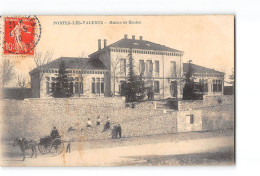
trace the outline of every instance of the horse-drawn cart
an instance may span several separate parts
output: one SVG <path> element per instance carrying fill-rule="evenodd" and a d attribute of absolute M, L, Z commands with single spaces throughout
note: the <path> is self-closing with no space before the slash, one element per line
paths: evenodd
<path fill-rule="evenodd" d="M 64 148 L 64 143 L 61 139 L 60 137 L 54 138 L 50 137 L 52 136 L 49 136 L 41 138 L 40 137 L 40 141 L 38 145 L 38 150 L 39 148 L 40 153 L 44 155 L 50 153 L 55 156 L 56 155 L 60 155 L 62 152 Z"/>

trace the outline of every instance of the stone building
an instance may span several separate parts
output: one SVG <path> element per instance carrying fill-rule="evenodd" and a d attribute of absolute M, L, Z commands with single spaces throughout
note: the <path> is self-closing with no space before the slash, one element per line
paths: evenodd
<path fill-rule="evenodd" d="M 31 77 L 31 81 L 32 97 L 36 98 L 51 97 L 51 88 L 55 81 L 55 79 L 58 75 L 59 64 L 63 61 L 65 62 L 66 70 L 70 79 L 70 84 L 72 93 L 74 97 L 87 97 L 104 96 L 107 88 L 106 86 L 108 71 L 102 62 L 98 59 L 81 58 L 67 57 L 61 57 L 45 65 L 36 68 L 29 73 Z"/>
<path fill-rule="evenodd" d="M 134 35 L 129 39 L 126 34 L 122 39 L 108 46 L 105 38 L 103 48 L 101 45 L 101 39 L 98 40 L 98 50 L 88 56 L 90 58 L 62 57 L 57 59 L 45 65 L 36 68 L 30 72 L 31 79 L 32 97 L 39 98 L 46 97 L 50 97 L 52 85 L 55 81 L 55 77 L 57 77 L 60 63 L 64 60 L 70 79 L 70 85 L 72 89 L 74 97 L 85 97 L 108 96 L 112 94 L 116 96 L 120 96 L 124 85 L 127 80 L 129 70 L 128 65 L 130 50 L 132 53 L 135 74 L 140 75 L 141 73 L 146 83 L 146 87 L 150 87 L 154 92 L 154 98 L 157 99 L 174 98 L 178 99 L 182 98 L 183 91 L 183 76 L 187 70 L 188 66 L 182 60 L 184 52 L 162 45 L 145 40 L 141 36 L 137 40 Z M 223 91 L 224 73 L 211 69 L 193 64 L 195 81 L 203 82 L 205 89 L 205 94 L 210 95 L 222 95 Z"/>
<path fill-rule="evenodd" d="M 145 40 L 141 36 L 137 40 L 134 35 L 130 39 L 126 34 L 122 39 L 112 44 L 107 46 L 107 39 L 104 40 L 104 46 L 102 49 L 100 38 L 98 41 L 98 51 L 95 52 L 89 55 L 90 58 L 99 58 L 104 64 L 108 68 L 108 72 L 110 79 L 108 83 L 112 93 L 115 95 L 120 95 L 123 86 L 122 85 L 126 83 L 128 71 L 128 63 L 129 53 L 132 49 L 132 56 L 134 60 L 134 70 L 137 75 L 142 74 L 145 81 L 147 87 L 151 87 L 154 91 L 155 99 L 162 99 L 170 97 L 178 98 L 182 98 L 182 88 L 181 79 L 183 74 L 182 63 L 182 57 L 184 52 L 162 45 Z"/>
<path fill-rule="evenodd" d="M 208 96 L 219 95 L 223 95 L 224 89 L 224 77 L 225 73 L 211 69 L 201 66 L 193 64 L 191 64 L 191 65 L 193 72 L 194 82 L 201 82 L 199 83 L 203 84 L 203 91 L 204 95 L 210 95 Z M 188 69 L 188 63 L 183 63 L 183 74 L 187 73 Z"/>

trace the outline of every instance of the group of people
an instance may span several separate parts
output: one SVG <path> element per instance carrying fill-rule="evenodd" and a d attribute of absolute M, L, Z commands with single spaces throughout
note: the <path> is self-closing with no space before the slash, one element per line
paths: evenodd
<path fill-rule="evenodd" d="M 122 131 L 121 126 L 119 123 L 113 127 L 112 132 L 112 138 L 119 138 L 117 137 L 121 138 Z M 103 132 L 110 130 L 111 126 L 111 122 L 109 116 L 107 116 L 106 123 L 105 122 L 104 126 L 102 133 Z M 92 122 L 90 118 L 88 118 L 87 125 L 86 124 L 87 128 L 93 127 L 92 126 Z M 101 125 L 101 121 L 100 116 L 97 117 L 96 126 L 100 126 Z"/>

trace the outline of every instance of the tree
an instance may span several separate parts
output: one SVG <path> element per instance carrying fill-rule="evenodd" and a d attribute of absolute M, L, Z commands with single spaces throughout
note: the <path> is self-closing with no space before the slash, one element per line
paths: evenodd
<path fill-rule="evenodd" d="M 79 77 L 78 88 L 77 93 L 78 91 L 78 96 L 80 97 L 83 89 L 82 85 L 83 87 L 83 78 L 84 80 L 83 75 L 84 69 L 87 69 L 85 68 L 87 64 L 86 64 L 82 63 L 80 66 L 80 70 L 78 75 Z M 82 51 L 80 56 L 79 57 L 79 58 L 83 58 L 87 57 L 86 52 L 84 51 Z M 85 62 L 85 63 L 87 62 L 87 58 Z"/>
<path fill-rule="evenodd" d="M 227 82 L 233 86 L 234 86 L 235 77 L 234 73 L 234 69 L 233 67 L 232 72 L 229 76 L 229 80 L 231 81 Z"/>
<path fill-rule="evenodd" d="M 120 59 L 118 55 L 117 55 L 116 59 L 112 61 L 111 62 L 111 71 L 113 86 L 113 95 L 115 95 L 115 91 L 116 81 L 117 76 L 121 74 L 122 73 L 120 69 Z M 124 86 L 123 84 L 122 86 Z"/>
<path fill-rule="evenodd" d="M 130 49 L 129 58 L 129 66 L 128 64 L 129 70 L 127 82 L 125 87 L 125 91 L 126 101 L 127 102 L 133 103 L 139 101 L 144 98 L 144 90 L 145 92 L 144 82 L 142 76 L 143 75 L 137 76 L 134 72 L 134 68 L 132 54 L 132 49 Z"/>
<path fill-rule="evenodd" d="M 30 86 L 30 82 L 26 76 L 21 74 L 20 73 L 17 77 L 17 86 L 21 88 L 28 88 Z"/>
<path fill-rule="evenodd" d="M 53 55 L 53 51 L 46 51 L 45 53 L 41 52 L 37 52 L 35 57 L 34 60 L 36 67 L 37 68 L 39 68 L 39 82 L 41 82 L 43 77 L 43 70 L 49 69 L 48 68 L 48 63 L 51 62 Z M 41 86 L 41 84 L 38 84 L 38 88 L 36 89 L 40 90 Z"/>
<path fill-rule="evenodd" d="M 13 79 L 15 75 L 14 66 L 10 61 L 9 59 L 3 59 L 1 64 L 0 73 L 1 83 L 0 81 L 1 90 L 3 90 L 4 86 L 5 86 Z"/>
<path fill-rule="evenodd" d="M 54 87 L 52 87 L 51 94 L 54 98 L 67 98 L 72 96 L 72 92 L 70 88 L 70 84 L 65 65 L 65 63 L 63 60 L 60 64 L 58 72 L 58 75 L 55 81 Z"/>
<path fill-rule="evenodd" d="M 186 74 L 185 72 L 185 84 L 183 90 L 183 99 L 186 100 L 193 100 L 202 99 L 203 91 L 203 85 L 200 83 L 195 83 L 194 81 L 193 72 L 194 74 L 194 69 L 192 67 L 191 60 L 189 60 L 188 63 L 188 70 Z"/>

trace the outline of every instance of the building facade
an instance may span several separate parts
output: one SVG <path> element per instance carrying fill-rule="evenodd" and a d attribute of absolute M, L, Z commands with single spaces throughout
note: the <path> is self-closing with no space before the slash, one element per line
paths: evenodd
<path fill-rule="evenodd" d="M 66 68 L 67 73 L 70 81 L 70 87 L 74 97 L 91 97 L 104 96 L 107 88 L 106 83 L 108 80 L 107 76 L 108 70 L 101 61 L 97 59 L 81 58 L 65 57 L 61 57 L 45 65 L 38 67 L 30 72 L 31 80 L 32 97 L 37 98 L 51 97 L 51 91 L 55 84 L 55 80 L 58 75 L 59 66 L 62 61 L 64 61 Z"/>
<path fill-rule="evenodd" d="M 128 66 L 130 51 L 132 56 L 135 74 L 140 75 L 144 78 L 145 86 L 151 88 L 154 93 L 154 99 L 161 99 L 172 98 L 181 99 L 183 94 L 184 80 L 183 82 L 184 75 L 187 71 L 188 65 L 182 61 L 182 59 L 184 52 L 145 40 L 144 41 L 142 35 L 137 40 L 134 35 L 130 39 L 126 34 L 122 39 L 112 44 L 107 46 L 107 40 L 103 40 L 104 44 L 102 49 L 100 38 L 98 41 L 98 50 L 91 54 L 86 58 L 61 57 L 45 65 L 36 68 L 30 72 L 31 80 L 32 97 L 38 98 L 51 97 L 51 90 L 58 74 L 59 66 L 62 61 L 65 63 L 66 68 L 70 81 L 71 90 L 74 97 L 81 97 L 116 96 L 120 96 L 123 90 L 123 86 L 127 81 L 129 69 Z M 224 73 L 211 69 L 193 64 L 195 82 L 201 82 L 204 86 L 204 95 L 222 95 L 223 93 Z"/>
<path fill-rule="evenodd" d="M 191 65 L 193 72 L 194 82 L 201 83 L 203 86 L 203 94 L 206 95 L 212 96 L 217 95 L 223 95 L 224 93 L 224 77 L 225 73 L 218 71 L 194 64 L 191 64 Z M 188 63 L 184 63 L 183 66 L 183 72 L 184 74 L 187 73 L 188 69 Z"/>
<path fill-rule="evenodd" d="M 99 58 L 109 70 L 108 74 L 110 78 L 108 84 L 110 84 L 111 92 L 115 95 L 120 95 L 122 90 L 122 85 L 127 81 L 129 56 L 130 50 L 132 51 L 132 55 L 135 73 L 138 75 L 142 74 L 145 81 L 147 87 L 152 87 L 154 94 L 154 99 L 162 99 L 170 97 L 173 98 L 182 98 L 182 86 L 181 81 L 183 73 L 182 63 L 183 51 L 181 51 L 148 41 L 144 40 L 141 35 L 137 40 L 134 35 L 129 39 L 126 34 L 124 38 L 108 46 L 106 40 L 104 40 L 104 46 L 105 47 L 101 48 L 101 40 L 98 40 L 98 51 L 95 52 L 89 55 L 90 58 Z"/>

